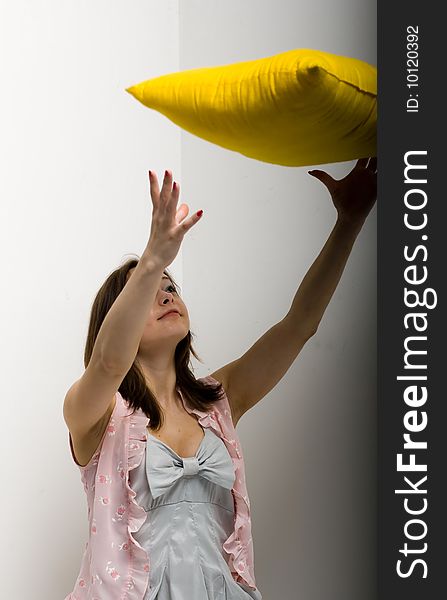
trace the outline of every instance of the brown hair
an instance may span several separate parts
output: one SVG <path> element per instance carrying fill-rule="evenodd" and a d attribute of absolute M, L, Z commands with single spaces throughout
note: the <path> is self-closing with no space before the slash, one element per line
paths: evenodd
<path fill-rule="evenodd" d="M 202 411 L 209 411 L 209 405 L 218 400 L 224 392 L 222 384 L 216 385 L 209 385 L 197 380 L 189 367 L 191 353 L 202 363 L 192 345 L 192 333 L 188 330 L 188 334 L 177 344 L 174 355 L 176 376 L 176 383 L 191 406 Z M 139 258 L 129 260 L 120 266 L 109 275 L 97 293 L 92 305 L 84 354 L 84 365 L 86 368 L 90 360 L 98 333 L 107 314 L 116 299 L 126 284 L 128 271 L 138 264 Z M 156 398 L 147 385 L 137 357 L 134 361 L 119 387 L 119 392 L 133 410 L 132 415 L 138 409 L 142 409 L 150 420 L 151 428 L 155 430 L 160 428 L 164 420 L 162 410 Z M 178 293 L 178 287 L 169 272 L 165 269 L 164 274 L 168 276 Z"/>

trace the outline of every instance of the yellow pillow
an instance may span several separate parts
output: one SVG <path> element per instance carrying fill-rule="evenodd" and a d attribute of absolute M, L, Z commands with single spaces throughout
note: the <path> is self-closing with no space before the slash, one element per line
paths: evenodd
<path fill-rule="evenodd" d="M 377 72 L 375 67 L 361 60 L 310 49 L 296 49 L 269 57 L 222 66 L 194 69 L 161 76 L 125 89 L 147 107 L 157 110 L 179 126 L 193 134 L 220 146 L 258 160 L 288 166 L 300 166 L 344 161 L 376 155 L 376 122 Z"/>

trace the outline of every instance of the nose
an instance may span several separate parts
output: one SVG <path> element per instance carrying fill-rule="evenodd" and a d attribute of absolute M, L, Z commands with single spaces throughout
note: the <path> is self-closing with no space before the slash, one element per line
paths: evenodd
<path fill-rule="evenodd" d="M 162 297 L 162 304 L 165 305 L 170 302 L 173 303 L 174 299 L 173 294 L 169 292 L 163 290 L 161 291 Z"/>

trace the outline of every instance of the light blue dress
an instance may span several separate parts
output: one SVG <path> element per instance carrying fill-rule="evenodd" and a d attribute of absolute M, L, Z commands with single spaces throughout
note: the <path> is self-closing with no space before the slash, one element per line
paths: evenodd
<path fill-rule="evenodd" d="M 145 523 L 132 535 L 149 554 L 149 584 L 143 600 L 263 600 L 260 592 L 234 580 L 225 558 L 226 554 L 222 546 L 233 531 L 234 504 L 231 490 L 235 476 L 232 460 L 224 443 L 210 428 L 204 428 L 204 437 L 194 457 L 182 458 L 166 444 L 148 432 L 146 451 L 139 466 L 129 472 L 129 484 L 136 493 L 135 501 L 148 513 Z"/>

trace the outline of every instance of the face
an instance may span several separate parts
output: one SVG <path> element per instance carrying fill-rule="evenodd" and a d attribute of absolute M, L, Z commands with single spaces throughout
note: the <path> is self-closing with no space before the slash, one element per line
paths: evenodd
<path fill-rule="evenodd" d="M 140 349 L 143 346 L 151 346 L 155 343 L 159 343 L 163 340 L 174 347 L 187 335 L 190 328 L 190 324 L 189 315 L 185 304 L 179 294 L 176 287 L 167 275 L 163 274 L 152 306 L 150 310 L 140 345 Z M 131 277 L 135 268 L 133 268 L 128 272 L 127 280 Z M 174 311 L 174 314 L 166 314 L 170 311 Z"/>

